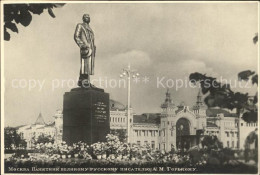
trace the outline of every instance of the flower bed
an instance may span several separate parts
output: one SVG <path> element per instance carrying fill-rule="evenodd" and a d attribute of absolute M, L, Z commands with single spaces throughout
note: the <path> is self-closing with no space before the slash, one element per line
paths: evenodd
<path fill-rule="evenodd" d="M 152 149 L 149 145 L 142 146 L 134 145 L 131 146 L 128 144 L 120 142 L 116 136 L 108 134 L 106 142 L 99 142 L 91 145 L 81 142 L 69 146 L 64 142 L 57 144 L 48 143 L 44 144 L 37 144 L 35 152 L 31 153 L 23 151 L 22 153 L 16 154 L 9 158 L 5 159 L 5 167 L 10 173 L 13 171 L 9 171 L 8 167 L 60 167 L 72 168 L 87 167 L 113 167 L 117 168 L 142 167 L 146 168 L 155 167 L 160 167 L 168 173 L 170 172 L 166 169 L 170 167 L 194 168 L 194 172 L 215 173 L 219 172 L 226 173 L 235 173 L 237 170 L 237 173 L 252 173 L 257 172 L 257 166 L 248 166 L 232 158 L 232 152 L 223 149 L 219 150 L 208 150 L 195 147 L 185 152 L 179 150 L 175 151 L 167 152 Z M 156 171 L 151 171 L 151 173 L 156 173 Z"/>

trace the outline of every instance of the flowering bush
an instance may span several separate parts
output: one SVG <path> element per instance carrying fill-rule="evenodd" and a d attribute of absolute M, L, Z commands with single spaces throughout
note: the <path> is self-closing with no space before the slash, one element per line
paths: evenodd
<path fill-rule="evenodd" d="M 95 143 L 91 145 L 92 150 L 94 155 L 96 156 L 99 155 L 106 154 L 106 152 L 108 149 L 107 145 L 105 143 L 101 142 L 102 143 L 99 142 L 97 143 Z"/>
<path fill-rule="evenodd" d="M 235 158 L 232 151 L 223 149 L 215 149 L 210 151 L 206 148 L 192 147 L 188 151 L 174 150 L 167 152 L 156 149 L 151 149 L 149 144 L 141 146 L 136 144 L 129 145 L 129 144 L 120 142 L 116 136 L 110 134 L 106 136 L 107 142 L 101 142 L 95 143 L 90 146 L 83 142 L 74 143 L 71 147 L 64 142 L 58 144 L 54 143 L 40 143 L 36 145 L 35 153 L 26 153 L 26 149 L 23 153 L 16 154 L 12 157 L 5 160 L 8 162 L 14 162 L 18 164 L 21 162 L 33 162 L 49 165 L 60 163 L 59 166 L 63 163 L 75 165 L 82 166 L 82 164 L 87 162 L 91 164 L 91 162 L 97 162 L 102 163 L 107 162 L 107 166 L 119 164 L 117 162 L 122 162 L 127 168 L 127 165 L 149 165 L 159 166 L 171 164 L 174 166 L 186 166 L 197 167 L 212 166 L 213 168 L 217 166 L 223 166 L 232 163 L 231 159 Z M 103 159 L 100 162 L 99 159 Z M 92 159 L 96 160 L 90 161 Z"/>
<path fill-rule="evenodd" d="M 130 146 L 130 157 L 133 158 L 138 158 L 136 157 L 140 156 L 139 147 L 137 144 L 133 144 L 131 148 Z"/>
<path fill-rule="evenodd" d="M 119 147 L 117 151 L 118 153 L 119 154 L 123 156 L 128 156 L 130 153 L 130 148 L 129 144 L 125 143 L 122 143 Z"/>
<path fill-rule="evenodd" d="M 121 151 L 119 149 L 122 143 L 120 142 L 117 136 L 110 134 L 109 133 L 106 137 L 107 141 L 106 144 L 107 148 L 106 146 L 108 154 L 116 154 Z"/>

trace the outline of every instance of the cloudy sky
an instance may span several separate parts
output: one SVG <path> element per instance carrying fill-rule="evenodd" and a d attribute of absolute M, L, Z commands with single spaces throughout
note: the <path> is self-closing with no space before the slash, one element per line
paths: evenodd
<path fill-rule="evenodd" d="M 5 103 L 5 125 L 12 126 L 33 123 L 41 111 L 46 121 L 51 121 L 56 110 L 62 108 L 63 100 L 63 94 L 76 86 L 76 81 L 78 77 L 80 64 L 79 59 L 79 49 L 73 38 L 76 24 L 81 22 L 83 13 L 89 13 L 91 17 L 91 26 L 94 31 L 97 49 L 95 68 L 95 74 L 92 78 L 105 80 L 108 84 L 103 82 L 101 86 L 109 93 L 111 98 L 125 104 L 127 99 L 127 89 L 121 86 L 114 87 L 115 82 L 119 83 L 121 70 L 129 64 L 140 73 L 140 82 L 132 82 L 132 106 L 135 112 L 139 114 L 145 112 L 160 112 L 160 105 L 164 99 L 166 90 L 162 85 L 169 85 L 173 100 L 176 105 L 183 101 L 191 107 L 194 103 L 198 88 L 183 88 L 176 90 L 176 86 L 172 87 L 171 82 L 180 79 L 187 81 L 190 73 L 198 72 L 217 77 L 221 77 L 235 81 L 237 77 L 237 73 L 243 70 L 257 70 L 257 45 L 253 44 L 252 39 L 258 30 L 258 7 L 256 3 L 165 3 L 160 4 L 148 3 L 121 3 L 113 4 L 109 3 L 75 4 L 70 3 L 59 9 L 53 9 L 57 18 L 51 18 L 46 11 L 40 16 L 34 15 L 31 23 L 27 28 L 18 24 L 19 34 L 11 33 L 11 41 L 4 42 Z M 150 79 L 146 83 L 142 80 L 146 77 Z M 157 87 L 158 80 L 162 80 L 162 84 Z M 36 87 L 28 88 L 29 82 Z M 255 88 L 247 90 L 254 93 Z M 112 82 L 112 87 L 108 85 Z"/>

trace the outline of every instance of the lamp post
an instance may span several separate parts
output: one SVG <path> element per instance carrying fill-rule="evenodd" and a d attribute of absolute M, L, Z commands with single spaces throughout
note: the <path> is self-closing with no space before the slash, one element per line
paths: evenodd
<path fill-rule="evenodd" d="M 129 143 L 130 129 L 130 106 L 131 98 L 130 100 L 131 94 L 131 78 L 135 78 L 139 76 L 139 72 L 138 74 L 136 70 L 131 70 L 130 63 L 127 68 L 123 69 L 123 71 L 121 75 L 120 73 L 120 78 L 122 78 L 126 77 L 128 81 L 128 85 L 127 102 L 127 143 Z"/>

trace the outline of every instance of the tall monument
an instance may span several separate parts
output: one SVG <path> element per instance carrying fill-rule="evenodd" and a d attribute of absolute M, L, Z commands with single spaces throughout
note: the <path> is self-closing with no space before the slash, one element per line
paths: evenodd
<path fill-rule="evenodd" d="M 110 115 L 109 108 L 109 94 L 104 92 L 104 90 L 96 87 L 90 83 L 90 75 L 94 75 L 94 63 L 96 51 L 96 48 L 94 40 L 94 33 L 89 24 L 90 22 L 90 16 L 87 14 L 83 14 L 83 23 L 77 24 L 74 36 L 74 39 L 80 49 L 80 73 L 78 83 L 79 88 L 75 88 L 68 92 L 64 93 L 63 110 L 63 139 L 66 143 L 70 145 L 77 142 L 81 141 L 85 142 L 89 144 L 95 143 L 99 141 L 105 141 L 106 135 L 110 132 L 109 119 Z"/>

